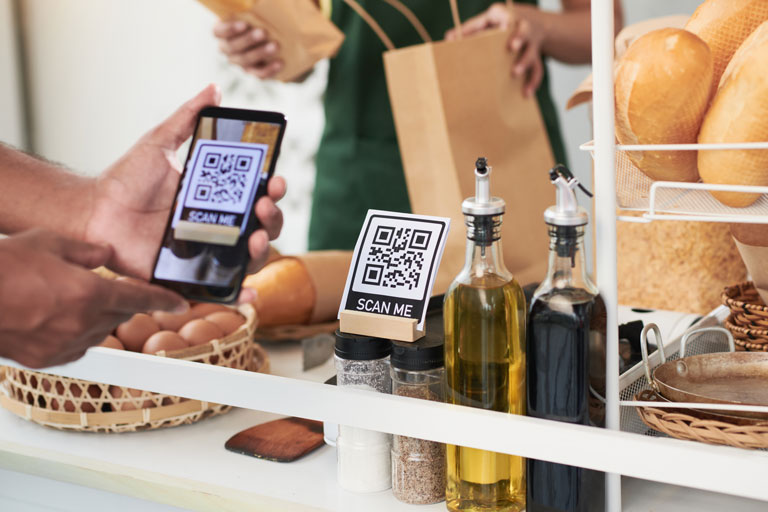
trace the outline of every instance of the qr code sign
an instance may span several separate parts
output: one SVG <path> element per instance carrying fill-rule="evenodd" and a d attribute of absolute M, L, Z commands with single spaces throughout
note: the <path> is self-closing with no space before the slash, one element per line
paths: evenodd
<path fill-rule="evenodd" d="M 247 144 L 210 140 L 199 140 L 197 146 L 195 155 L 190 161 L 188 172 L 190 176 L 184 202 L 184 207 L 235 213 L 245 213 L 251 195 L 258 181 L 265 152 L 263 145 Z"/>
<path fill-rule="evenodd" d="M 360 249 L 358 264 L 352 287 L 352 291 L 420 300 L 424 294 L 430 278 L 431 265 L 437 250 L 442 224 L 414 219 L 373 215 L 365 235 L 365 239 Z"/>
<path fill-rule="evenodd" d="M 403 288 L 411 290 L 417 287 L 422 276 L 425 262 L 424 252 L 428 248 L 431 235 L 429 231 L 381 225 L 377 227 L 363 272 L 363 284 L 393 288 Z"/>

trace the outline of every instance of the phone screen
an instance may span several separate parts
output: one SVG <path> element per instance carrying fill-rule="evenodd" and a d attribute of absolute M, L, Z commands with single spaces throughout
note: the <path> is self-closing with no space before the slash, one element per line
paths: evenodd
<path fill-rule="evenodd" d="M 247 246 L 248 237 L 258 226 L 253 209 L 256 200 L 266 193 L 266 184 L 272 173 L 285 127 L 283 115 L 275 113 L 219 108 L 207 108 L 201 112 L 164 237 L 157 257 L 152 281 L 173 289 L 186 297 L 206 301 L 231 302 L 237 297 L 249 258 Z"/>

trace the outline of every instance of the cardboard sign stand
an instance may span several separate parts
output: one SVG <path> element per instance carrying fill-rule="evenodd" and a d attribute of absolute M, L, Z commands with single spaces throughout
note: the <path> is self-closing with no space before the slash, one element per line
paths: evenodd
<path fill-rule="evenodd" d="M 348 333 L 383 338 L 387 338 L 398 341 L 413 342 L 425 336 L 426 330 L 417 330 L 418 323 L 417 319 L 390 316 L 367 312 L 348 310 L 344 310 L 339 314 L 340 324 L 340 331 Z"/>

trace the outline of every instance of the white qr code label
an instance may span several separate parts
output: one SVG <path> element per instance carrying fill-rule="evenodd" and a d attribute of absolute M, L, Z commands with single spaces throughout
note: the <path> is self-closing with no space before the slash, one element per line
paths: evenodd
<path fill-rule="evenodd" d="M 361 311 L 385 315 L 411 318 L 419 320 L 419 329 L 422 329 L 426 308 L 446 241 L 450 220 L 446 218 L 404 214 L 370 210 L 368 214 L 356 246 L 340 310 Z"/>
<path fill-rule="evenodd" d="M 248 216 L 248 210 L 261 180 L 267 177 L 263 170 L 265 157 L 269 146 L 262 144 L 233 142 L 216 140 L 200 139 L 196 144 L 191 157 L 188 162 L 183 184 L 178 199 L 173 222 L 174 229 L 180 222 L 187 226 L 194 223 L 227 227 L 234 227 L 244 230 Z"/>

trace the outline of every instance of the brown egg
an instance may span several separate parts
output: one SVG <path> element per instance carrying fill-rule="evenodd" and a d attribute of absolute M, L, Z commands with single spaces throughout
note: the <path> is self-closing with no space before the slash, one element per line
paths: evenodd
<path fill-rule="evenodd" d="M 158 324 L 160 329 L 163 330 L 178 332 L 183 325 L 195 318 L 196 318 L 190 309 L 186 312 L 181 314 L 176 314 L 158 311 L 151 313 L 152 316 Z"/>
<path fill-rule="evenodd" d="M 205 319 L 215 324 L 221 328 L 225 336 L 230 334 L 237 330 L 245 321 L 244 317 L 238 313 L 233 311 L 222 311 L 207 315 Z"/>
<path fill-rule="evenodd" d="M 220 338 L 224 335 L 222 329 L 216 324 L 208 320 L 202 319 L 195 319 L 188 323 L 179 331 L 179 335 L 189 342 L 190 345 L 198 345 L 206 343 L 216 338 Z"/>
<path fill-rule="evenodd" d="M 121 350 L 125 350 L 123 343 L 117 338 L 109 334 L 98 346 L 104 347 Z"/>
<path fill-rule="evenodd" d="M 203 318 L 210 314 L 217 312 L 224 311 L 232 311 L 232 309 L 226 306 L 220 304 L 206 303 L 200 303 L 193 306 L 190 310 L 194 318 Z"/>
<path fill-rule="evenodd" d="M 149 337 L 142 348 L 142 352 L 146 354 L 154 354 L 160 351 L 170 351 L 177 350 L 189 347 L 189 343 L 177 333 L 173 331 L 164 330 L 156 333 Z"/>
<path fill-rule="evenodd" d="M 73 382 L 69 387 L 71 393 L 75 398 L 80 398 L 82 394 L 82 388 Z M 90 402 L 85 401 L 81 403 L 81 412 L 91 413 L 96 412 L 94 405 Z M 88 396 L 93 397 L 99 397 L 98 386 L 92 385 L 88 387 Z M 74 402 L 66 401 L 63 408 L 69 412 L 74 412 L 76 408 Z M 95 387 L 97 389 L 92 391 L 91 387 Z M 96 395 L 92 394 L 96 392 Z"/>
<path fill-rule="evenodd" d="M 116 331 L 117 338 L 122 342 L 126 349 L 133 351 L 140 352 L 146 340 L 153 334 L 160 330 L 158 324 L 150 315 L 143 313 L 138 313 L 129 320 L 119 325 Z"/>
<path fill-rule="evenodd" d="M 121 402 L 112 402 L 112 408 L 114 412 L 119 410 L 124 411 L 136 410 L 138 408 L 134 401 Z M 113 398 L 123 398 L 123 388 L 116 386 L 110 386 L 109 393 Z M 131 397 L 140 397 L 143 391 L 130 388 L 126 388 Z M 140 407 L 147 408 L 155 407 L 155 403 L 150 400 L 145 400 Z"/>

